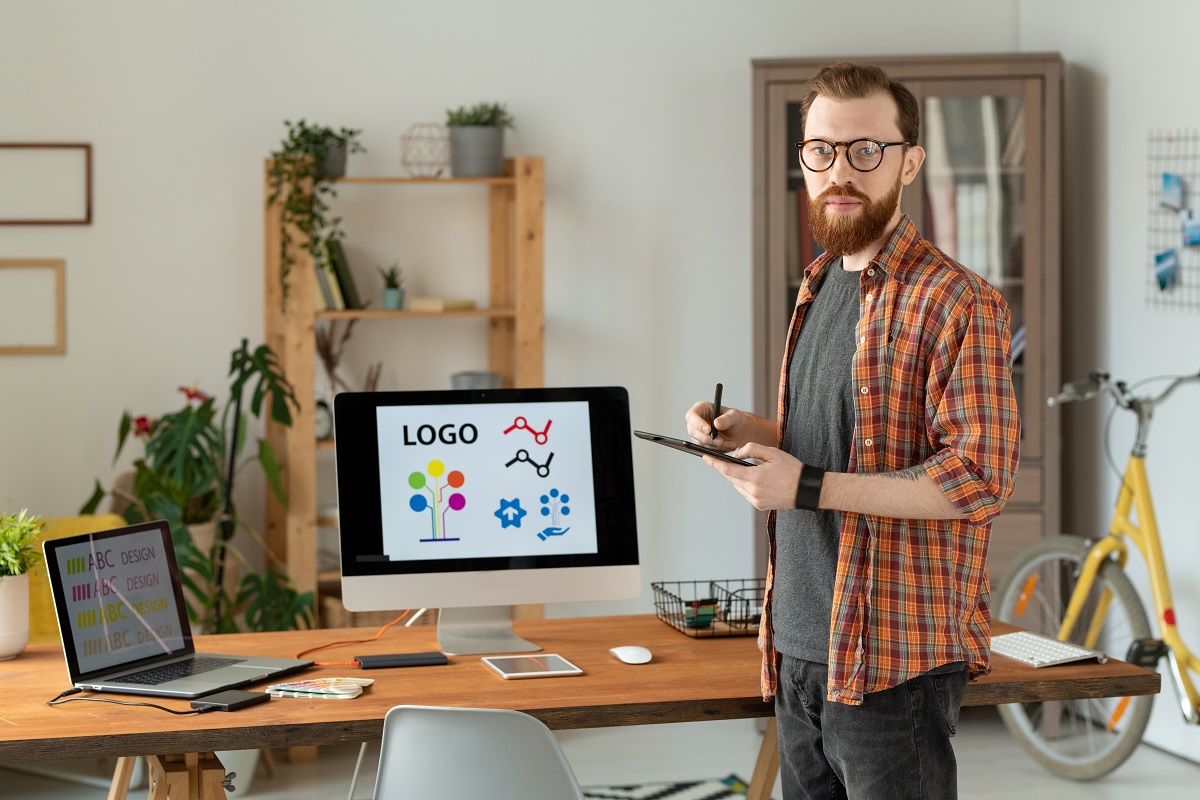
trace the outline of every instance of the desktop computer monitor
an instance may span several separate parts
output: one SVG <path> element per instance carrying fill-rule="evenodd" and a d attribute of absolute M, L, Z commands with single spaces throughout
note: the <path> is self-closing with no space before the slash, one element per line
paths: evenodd
<path fill-rule="evenodd" d="M 340 393 L 334 399 L 335 443 L 343 603 L 351 611 L 430 607 L 439 609 L 439 645 L 448 654 L 517 652 L 541 649 L 513 633 L 510 605 L 635 598 L 640 590 L 628 395 L 621 387 L 558 388 Z"/>

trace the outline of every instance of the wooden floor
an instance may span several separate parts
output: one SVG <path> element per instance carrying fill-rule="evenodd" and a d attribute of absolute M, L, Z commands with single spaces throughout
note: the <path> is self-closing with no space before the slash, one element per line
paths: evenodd
<path fill-rule="evenodd" d="M 1105 780 L 1091 783 L 1067 782 L 1045 773 L 1012 742 L 993 708 L 965 708 L 955 746 L 959 761 L 960 795 L 965 800 L 1018 797 L 1022 800 L 1103 800 L 1133 797 L 1152 797 L 1156 800 L 1194 800 L 1200 781 L 1200 766 L 1144 745 L 1126 764 Z M 753 767 L 759 741 L 754 722 L 747 720 L 724 721 L 557 732 L 558 736 L 582 785 L 610 785 L 721 777 L 733 772 L 748 779 Z M 281 760 L 278 774 L 272 779 L 259 769 L 246 796 L 263 800 L 339 800 L 347 797 L 358 748 L 345 746 L 324 749 L 316 764 L 289 764 Z M 101 789 L 0 770 L 3 796 L 28 800 L 104 800 L 105 792 Z M 370 798 L 374 779 L 375 753 L 366 757 L 354 798 Z M 140 791 L 130 797 L 145 797 Z"/>

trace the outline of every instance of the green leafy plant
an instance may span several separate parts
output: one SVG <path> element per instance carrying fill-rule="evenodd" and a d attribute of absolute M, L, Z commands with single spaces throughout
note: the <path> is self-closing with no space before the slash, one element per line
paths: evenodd
<path fill-rule="evenodd" d="M 503 128 L 515 128 L 515 118 L 508 112 L 504 104 L 496 103 L 486 103 L 482 102 L 470 107 L 462 106 L 456 109 L 447 109 L 447 126 L 453 127 L 466 126 L 491 126 Z"/>
<path fill-rule="evenodd" d="M 156 418 L 124 412 L 119 424 L 115 464 L 131 436 L 143 442 L 143 456 L 135 460 L 132 486 L 127 490 L 116 487 L 106 493 L 99 480 L 80 513 L 93 513 L 107 494 L 115 496 L 120 514 L 131 523 L 162 518 L 169 523 L 184 585 L 190 590 L 189 616 L 206 632 L 230 632 L 238 629 L 237 614 L 243 612 L 246 624 L 255 630 L 242 589 L 231 599 L 222 585 L 227 558 L 236 558 L 252 573 L 249 563 L 229 542 L 235 530 L 244 530 L 264 548 L 270 565 L 273 556 L 262 537 L 239 517 L 233 497 L 236 477 L 254 462 L 261 467 L 273 494 L 286 505 L 280 466 L 270 443 L 260 438 L 254 453 L 243 456 L 247 433 L 242 423 L 244 394 L 250 389 L 246 411 L 260 419 L 265 409 L 276 423 L 290 426 L 297 399 L 274 353 L 265 344 L 250 352 L 245 340 L 231 355 L 229 396 L 220 410 L 215 399 L 194 386 L 178 388 L 186 396 L 182 407 Z M 218 524 L 218 535 L 210 549 L 203 550 L 195 544 L 188 526 L 211 522 Z M 292 591 L 291 600 L 307 606 L 311 620 L 312 594 L 297 595 L 284 574 L 276 573 L 274 584 Z M 251 588 L 257 576 L 248 574 L 241 584 Z"/>
<path fill-rule="evenodd" d="M 397 289 L 401 287 L 401 271 L 398 265 L 394 264 L 386 269 L 377 265 L 377 268 L 383 279 L 386 288 L 392 288 Z"/>
<path fill-rule="evenodd" d="M 351 153 L 366 152 L 357 139 L 362 130 L 345 128 L 337 130 L 301 119 L 297 122 L 283 121 L 289 132 L 277 150 L 271 151 L 272 160 L 268 173 L 270 189 L 268 205 L 281 201 L 281 250 L 280 273 L 281 299 L 286 301 L 290 272 L 296 261 L 296 247 L 313 251 L 321 238 L 341 238 L 340 217 L 328 217 L 329 207 L 325 197 L 336 197 L 333 181 L 337 177 L 326 173 L 326 165 L 332 154 L 338 152 Z M 293 230 L 298 231 L 301 238 L 293 241 Z"/>
<path fill-rule="evenodd" d="M 0 517 L 0 577 L 21 575 L 28 572 L 40 562 L 37 540 L 46 523 L 39 516 L 28 516 L 27 509 L 23 509 L 17 514 L 6 514 Z"/>

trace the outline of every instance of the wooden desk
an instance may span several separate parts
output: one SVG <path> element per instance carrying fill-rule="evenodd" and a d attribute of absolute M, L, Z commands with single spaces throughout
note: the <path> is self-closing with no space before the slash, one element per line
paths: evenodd
<path fill-rule="evenodd" d="M 154 709 L 81 702 L 48 708 L 45 703 L 68 685 L 60 647 L 34 644 L 13 661 L 0 663 L 4 699 L 0 708 L 0 762 L 323 745 L 381 739 L 384 714 L 398 704 L 507 708 L 530 713 L 554 730 L 773 716 L 773 705 L 762 701 L 758 686 L 759 656 L 753 636 L 692 639 L 649 615 L 517 622 L 517 632 L 584 669 L 583 677 L 504 681 L 473 656 L 451 657 L 451 665 L 364 671 L 377 682 L 358 699 L 343 701 L 284 698 L 236 712 L 177 717 Z M 1158 693 L 1160 675 L 1119 661 L 1036 670 L 996 656 L 992 674 L 967 687 L 964 705 Z M 372 634 L 366 628 L 197 637 L 198 651 L 290 656 L 316 644 Z M 347 661 L 356 654 L 437 650 L 433 626 L 391 629 L 377 641 L 320 651 L 314 657 L 321 661 Z M 766 736 L 750 796 L 770 797 L 774 737 Z M 651 664 L 635 666 L 618 663 L 606 650 L 621 643 L 647 646 L 655 655 Z M 307 677 L 361 674 L 350 667 L 323 667 L 303 673 Z M 160 700 L 167 707 L 188 709 L 188 701 Z"/>

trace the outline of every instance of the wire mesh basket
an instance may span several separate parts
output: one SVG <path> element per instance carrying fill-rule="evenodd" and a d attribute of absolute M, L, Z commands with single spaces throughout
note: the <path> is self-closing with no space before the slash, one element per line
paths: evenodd
<path fill-rule="evenodd" d="M 765 587 L 765 578 L 705 581 L 654 582 L 650 585 L 654 591 L 656 612 L 659 619 L 688 636 L 701 637 L 756 635 L 761 616 Z"/>

